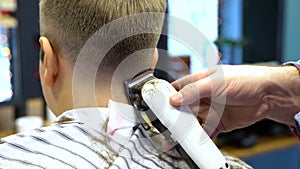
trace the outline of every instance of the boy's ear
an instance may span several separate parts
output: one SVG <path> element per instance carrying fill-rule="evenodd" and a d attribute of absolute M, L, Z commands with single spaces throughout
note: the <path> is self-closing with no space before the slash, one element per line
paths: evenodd
<path fill-rule="evenodd" d="M 49 40 L 45 37 L 41 37 L 39 40 L 41 48 L 42 52 L 43 50 L 44 57 L 43 55 L 43 60 L 41 60 L 41 64 L 43 65 L 44 69 L 44 70 L 41 75 L 42 77 L 43 83 L 48 86 L 52 86 L 55 82 L 57 77 L 58 71 L 58 57 L 55 52 Z"/>
<path fill-rule="evenodd" d="M 152 61 L 151 68 L 154 69 L 155 68 L 159 58 L 159 56 L 157 48 L 155 48 L 154 56 Z"/>

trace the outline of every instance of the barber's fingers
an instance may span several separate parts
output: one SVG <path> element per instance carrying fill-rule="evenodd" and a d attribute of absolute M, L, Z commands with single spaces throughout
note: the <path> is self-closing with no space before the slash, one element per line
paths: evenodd
<path fill-rule="evenodd" d="M 212 87 L 211 81 L 212 80 L 208 77 L 205 78 L 200 80 L 186 85 L 177 93 L 170 98 L 170 103 L 174 105 L 175 106 L 188 105 L 202 98 L 210 97 L 212 92 L 211 85 Z"/>
<path fill-rule="evenodd" d="M 207 77 L 209 76 L 217 70 L 214 68 L 210 70 L 208 70 L 202 71 L 197 73 L 191 74 L 184 77 L 173 82 L 172 85 L 178 90 L 179 90 L 186 86 L 187 85 L 202 79 Z"/>
<path fill-rule="evenodd" d="M 220 128 L 222 125 L 222 113 L 218 112 L 214 107 L 215 106 L 210 106 L 210 109 L 208 113 L 202 126 L 203 126 L 203 128 L 209 136 L 213 138 L 214 137 L 220 132 Z"/>
<path fill-rule="evenodd" d="M 182 89 L 185 86 L 194 82 L 198 81 L 200 78 L 198 77 L 202 75 L 204 77 L 209 76 L 205 74 L 198 75 L 200 74 L 198 73 L 194 74 L 191 74 L 184 77 L 173 82 L 172 85 L 178 90 Z"/>
<path fill-rule="evenodd" d="M 203 127 L 203 128 L 209 136 L 213 138 L 214 137 L 219 133 L 220 133 L 220 129 L 222 126 L 221 117 L 222 119 L 222 113 L 217 111 L 218 109 L 214 103 L 212 103 L 210 99 L 203 99 L 199 102 L 196 102 L 190 105 L 191 110 L 193 111 L 196 117 L 199 122 Z"/>

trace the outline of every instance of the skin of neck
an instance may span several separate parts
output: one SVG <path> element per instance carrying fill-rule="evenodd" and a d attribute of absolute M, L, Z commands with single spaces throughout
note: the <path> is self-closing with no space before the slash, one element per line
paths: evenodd
<path fill-rule="evenodd" d="M 74 76 L 74 66 L 68 61 L 62 58 L 65 58 L 56 53 L 53 56 L 57 61 L 51 61 L 48 56 L 52 55 L 46 52 L 45 55 L 47 57 L 40 65 L 41 74 L 46 74 L 52 67 L 56 68 L 55 74 L 52 75 L 52 83 L 46 82 L 42 83 L 44 95 L 48 105 L 55 115 L 59 116 L 65 111 L 78 108 L 93 107 L 107 107 L 110 100 L 123 103 L 128 103 L 124 88 L 124 81 L 131 78 L 141 71 L 150 68 L 154 68 L 158 59 L 158 54 L 157 50 L 150 49 L 148 50 L 139 51 L 127 57 L 112 71 L 110 70 L 106 72 L 107 69 L 98 69 L 103 71 L 97 72 L 96 77 L 91 77 L 92 81 L 86 81 L 88 74 L 85 73 L 77 74 L 75 79 Z M 44 81 L 46 76 L 41 75 L 41 80 Z"/>

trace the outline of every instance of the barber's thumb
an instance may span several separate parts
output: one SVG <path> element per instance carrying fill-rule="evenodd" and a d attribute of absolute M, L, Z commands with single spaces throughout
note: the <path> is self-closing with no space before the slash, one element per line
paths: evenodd
<path fill-rule="evenodd" d="M 180 106 L 187 105 L 191 104 L 197 100 L 200 99 L 200 95 L 196 84 L 194 83 L 187 85 L 175 94 L 174 95 L 170 97 L 170 103 L 174 105 L 175 106 Z"/>
<path fill-rule="evenodd" d="M 179 92 L 177 92 L 177 93 L 170 97 L 170 103 L 174 105 L 175 106 L 181 106 L 182 104 L 183 95 Z"/>

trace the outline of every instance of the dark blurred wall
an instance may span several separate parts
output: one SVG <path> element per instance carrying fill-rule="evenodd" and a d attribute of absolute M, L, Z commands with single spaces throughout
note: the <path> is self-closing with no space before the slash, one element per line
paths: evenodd
<path fill-rule="evenodd" d="M 281 62 L 282 58 L 283 41 L 283 30 L 284 26 L 283 24 L 284 4 L 284 0 L 245 0 L 243 13 L 244 17 L 244 37 L 247 42 L 244 48 L 244 57 L 243 59 L 244 63 L 251 63 L 271 61 L 275 60 Z"/>

